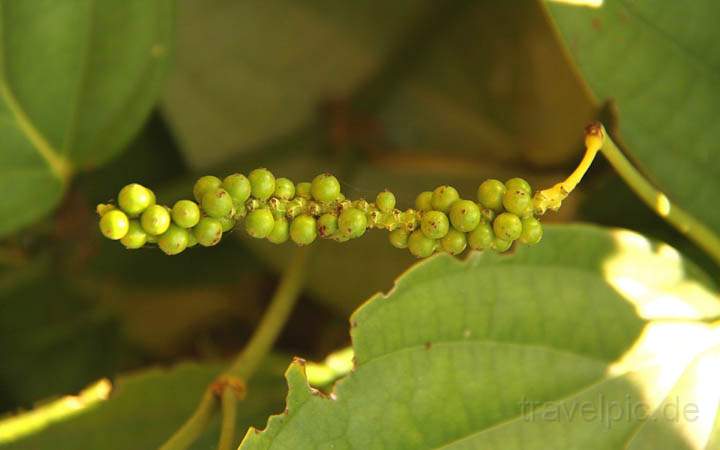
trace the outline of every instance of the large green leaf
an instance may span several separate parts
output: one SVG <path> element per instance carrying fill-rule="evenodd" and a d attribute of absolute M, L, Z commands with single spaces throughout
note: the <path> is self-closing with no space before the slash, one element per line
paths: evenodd
<path fill-rule="evenodd" d="M 286 414 L 270 418 L 265 432 L 248 431 L 241 450 L 276 448 L 299 449 L 531 449 L 704 448 L 711 435 L 720 400 L 716 379 L 720 374 L 720 328 L 707 323 L 720 315 L 720 300 L 669 245 L 653 244 L 635 233 L 584 226 L 550 228 L 540 246 L 521 249 L 512 256 L 472 253 L 464 262 L 444 254 L 421 263 L 402 276 L 388 295 L 375 295 L 351 317 L 356 368 L 337 384 L 330 398 L 308 388 L 302 362 L 295 362 L 286 373 L 290 390 Z M 664 416 L 664 411 L 680 406 L 675 417 Z M 628 404 L 631 412 L 616 410 Z M 651 421 L 639 413 L 655 415 Z"/>
<path fill-rule="evenodd" d="M 99 450 L 155 449 L 159 447 L 183 422 L 192 413 L 204 390 L 223 367 L 219 364 L 195 364 L 185 363 L 168 370 L 153 369 L 118 378 L 113 384 L 113 388 L 109 398 L 102 400 L 102 385 L 77 398 L 65 398 L 34 411 L 0 421 L 0 448 L 10 450 L 30 449 L 37 450 L 52 449 Z M 242 430 L 253 424 L 257 424 L 282 401 L 282 386 L 280 358 L 272 357 L 253 379 L 246 398 L 238 409 L 238 428 Z M 217 420 L 210 429 L 192 448 L 197 450 L 215 448 L 218 438 L 218 425 Z M 93 396 L 93 391 L 101 391 Z"/>
<path fill-rule="evenodd" d="M 173 2 L 169 0 L 132 0 L 120 2 L 109 0 L 86 0 L 71 2 L 59 2 L 51 0 L 4 1 L 0 2 L 0 186 L 4 199 L 0 204 L 0 237 L 41 217 L 57 204 L 71 175 L 75 170 L 94 167 L 116 154 L 137 130 L 148 114 L 159 92 L 170 54 L 173 23 Z"/>
<path fill-rule="evenodd" d="M 496 2 L 404 0 L 391 3 L 373 0 L 340 3 L 326 0 L 268 2 L 221 0 L 186 0 L 178 7 L 178 61 L 169 82 L 163 108 L 192 167 L 203 170 L 233 155 L 262 147 L 328 115 L 331 131 L 349 132 L 351 138 L 378 140 L 384 151 L 395 148 L 405 151 L 509 161 L 524 155 L 536 161 L 562 161 L 575 151 L 577 132 L 592 115 L 591 107 L 563 60 L 537 4 L 530 0 L 518 2 Z"/>
<path fill-rule="evenodd" d="M 548 8 L 578 68 L 599 101 L 614 100 L 617 106 L 620 136 L 631 153 L 670 196 L 715 229 L 720 231 L 720 210 L 707 206 L 714 204 L 720 188 L 720 161 L 717 157 L 717 130 L 720 125 L 720 55 L 715 44 L 720 37 L 716 21 L 720 13 L 720 4 L 711 0 L 687 2 L 658 2 L 650 0 L 604 0 L 596 9 L 560 3 L 550 3 Z"/>

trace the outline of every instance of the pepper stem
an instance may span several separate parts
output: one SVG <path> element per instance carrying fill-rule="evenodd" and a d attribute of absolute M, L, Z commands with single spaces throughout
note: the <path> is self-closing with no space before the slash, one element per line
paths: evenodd
<path fill-rule="evenodd" d="M 583 158 L 575 169 L 564 181 L 557 183 L 550 188 L 536 192 L 533 201 L 534 210 L 536 215 L 542 215 L 548 210 L 557 211 L 560 207 L 563 201 L 575 188 L 579 183 L 591 165 L 595 157 L 602 147 L 604 139 L 602 126 L 598 124 L 592 124 L 586 128 L 585 145 L 586 149 Z"/>

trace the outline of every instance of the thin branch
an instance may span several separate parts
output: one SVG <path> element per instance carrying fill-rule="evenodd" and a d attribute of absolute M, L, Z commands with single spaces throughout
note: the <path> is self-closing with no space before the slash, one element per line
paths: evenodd
<path fill-rule="evenodd" d="M 217 408 L 217 399 L 212 389 L 208 388 L 205 392 L 198 406 L 193 414 L 171 437 L 167 442 L 161 446 L 159 450 L 183 450 L 190 447 L 204 431 L 214 416 Z"/>
<path fill-rule="evenodd" d="M 602 145 L 602 141 L 598 139 L 590 139 L 586 138 L 585 142 L 586 148 L 585 154 L 576 168 L 564 181 L 557 183 L 550 188 L 538 191 L 533 198 L 533 206 L 536 214 L 542 215 L 548 210 L 557 211 L 560 207 L 563 201 L 575 188 L 580 182 L 594 160 Z"/>
<path fill-rule="evenodd" d="M 218 450 L 234 450 L 237 445 L 235 438 L 238 395 L 230 388 L 225 388 L 221 396 L 222 414 L 222 419 L 220 439 L 219 441 Z"/>
<path fill-rule="evenodd" d="M 307 262 L 306 262 L 308 250 L 303 247 L 299 247 L 285 272 L 279 285 L 267 309 L 250 341 L 225 373 L 230 376 L 246 379 L 253 374 L 264 357 L 271 348 L 287 320 L 302 289 Z"/>
<path fill-rule="evenodd" d="M 266 311 L 248 343 L 226 371 L 221 374 L 213 385 L 208 388 L 194 413 L 159 450 L 185 450 L 199 438 L 222 405 L 223 416 L 219 449 L 224 450 L 232 448 L 235 438 L 235 426 L 237 411 L 236 403 L 244 394 L 246 381 L 250 379 L 272 347 L 285 324 L 298 298 L 303 286 L 306 266 L 307 248 L 298 248 L 283 275 L 280 283 Z"/>
<path fill-rule="evenodd" d="M 642 200 L 648 207 L 678 230 L 705 252 L 720 266 L 720 240 L 716 234 L 692 215 L 671 201 L 668 196 L 653 186 L 632 164 L 612 140 L 602 125 L 598 123 L 588 128 L 588 136 L 594 133 L 602 139 L 602 153 L 625 182 Z"/>
<path fill-rule="evenodd" d="M 720 266 L 720 239 L 711 230 L 689 213 L 670 200 L 668 196 L 651 184 L 631 163 L 613 141 L 601 123 L 597 122 L 586 127 L 585 143 L 586 149 L 584 157 L 578 166 L 568 178 L 550 188 L 536 192 L 533 201 L 536 214 L 542 215 L 548 210 L 558 210 L 562 202 L 577 185 L 589 168 L 597 153 L 601 151 L 622 179 L 640 198 L 648 207 L 678 230 L 705 252 Z"/>

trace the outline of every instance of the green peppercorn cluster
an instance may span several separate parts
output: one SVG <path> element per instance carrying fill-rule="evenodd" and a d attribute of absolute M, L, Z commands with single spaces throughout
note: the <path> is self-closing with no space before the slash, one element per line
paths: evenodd
<path fill-rule="evenodd" d="M 415 257 L 423 258 L 439 251 L 457 255 L 466 249 L 507 251 L 515 240 L 525 244 L 535 244 L 542 238 L 542 226 L 534 216 L 531 186 L 524 180 L 515 177 L 504 183 L 493 179 L 484 181 L 479 187 L 476 200 L 462 199 L 454 187 L 440 186 L 417 196 L 414 209 L 397 210 L 395 196 L 387 190 L 379 193 L 373 202 L 346 199 L 337 178 L 330 174 L 320 174 L 310 182 L 295 183 L 286 178 L 277 178 L 266 168 L 252 170 L 247 176 L 238 173 L 227 176 L 222 180 L 214 176 L 203 176 L 196 181 L 193 190 L 194 200 L 180 200 L 171 207 L 157 204 L 155 195 L 150 189 L 135 183 L 127 185 L 119 192 L 116 204 L 99 204 L 97 210 L 100 217 L 100 230 L 108 239 L 119 240 L 127 249 L 137 249 L 149 244 L 157 244 L 167 255 L 174 255 L 198 244 L 207 247 L 218 244 L 224 233 L 231 231 L 241 222 L 248 235 L 278 244 L 291 240 L 299 245 L 309 245 L 319 237 L 342 242 L 362 236 L 368 229 L 377 228 L 389 231 L 389 240 L 396 248 L 407 248 Z"/>
<path fill-rule="evenodd" d="M 540 241 L 542 234 L 542 226 L 534 215 L 531 186 L 524 180 L 519 178 L 513 178 L 504 183 L 494 179 L 484 181 L 478 188 L 476 200 L 460 198 L 458 191 L 451 186 L 439 186 L 435 190 L 423 192 L 417 196 L 415 203 L 417 214 L 417 224 L 410 223 L 390 231 L 391 244 L 399 248 L 408 248 L 411 253 L 420 258 L 429 256 L 439 250 L 452 254 L 459 254 L 469 247 L 476 250 L 492 250 L 503 252 L 509 249 L 515 240 L 525 244 L 534 244 Z"/>

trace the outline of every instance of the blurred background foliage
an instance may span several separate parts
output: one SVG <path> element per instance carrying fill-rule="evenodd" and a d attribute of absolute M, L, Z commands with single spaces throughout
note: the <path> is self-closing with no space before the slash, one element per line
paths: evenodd
<path fill-rule="evenodd" d="M 386 2 L 184 0 L 177 2 L 136 0 L 114 10 L 100 0 L 95 11 L 73 10 L 38 0 L 24 3 L 3 1 L 4 91 L 20 82 L 18 94 L 40 99 L 28 117 L 50 117 L 73 97 L 73 125 L 83 149 L 64 153 L 76 175 L 64 185 L 49 173 L 27 179 L 17 167 L 33 170 L 44 167 L 4 124 L 0 130 L 0 188 L 18 198 L 0 207 L 0 414 L 28 408 L 42 400 L 77 391 L 101 377 L 113 378 L 128 371 L 148 377 L 168 376 L 144 371 L 153 366 L 168 367 L 185 360 L 218 360 L 238 351 L 255 325 L 287 259 L 288 244 L 278 247 L 249 239 L 241 232 L 212 249 L 196 248 L 173 258 L 151 249 L 130 252 L 98 235 L 94 204 L 108 200 L 126 183 L 136 181 L 155 188 L 166 203 L 188 194 L 197 175 L 246 172 L 260 165 L 299 182 L 326 170 L 337 174 L 348 197 L 369 197 L 386 187 L 396 193 L 400 207 L 409 206 L 418 192 L 449 182 L 469 197 L 483 178 L 525 177 L 535 186 L 546 186 L 563 176 L 579 160 L 583 126 L 602 112 L 573 71 L 540 3 L 529 0 L 507 2 L 406 0 Z M 310 264 L 307 288 L 280 341 L 277 352 L 318 359 L 348 344 L 348 314 L 374 292 L 388 290 L 397 276 L 413 262 L 408 253 L 391 248 L 382 233 L 370 233 L 363 239 L 346 243 L 318 242 Z M 587 221 L 630 228 L 683 249 L 699 266 L 709 266 L 705 257 L 640 203 L 603 161 L 598 161 L 579 190 L 550 221 Z M 60 43 L 42 59 L 15 41 L 44 24 L 49 29 L 36 39 L 58 38 Z M 48 141 L 53 148 L 63 148 L 64 123 L 37 121 L 38 128 L 59 141 Z M 280 393 L 258 413 L 259 418 L 277 409 Z M 41 25 L 26 13 L 47 6 Z M 71 64 L 51 66 L 67 53 L 76 57 Z M 198 387 L 211 377 L 194 374 Z M 125 83 L 135 83 L 133 93 L 122 91 Z M 267 370 L 277 376 L 285 364 Z M 108 122 L 120 131 L 109 133 Z"/>

